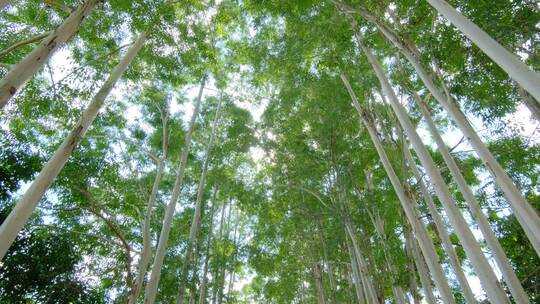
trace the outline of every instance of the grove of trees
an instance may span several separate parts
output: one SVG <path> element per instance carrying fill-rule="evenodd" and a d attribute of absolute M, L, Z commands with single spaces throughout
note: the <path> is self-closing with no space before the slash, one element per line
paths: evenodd
<path fill-rule="evenodd" d="M 179 304 L 286 303 L 430 303 L 540 303 L 540 2 L 533 0 L 161 0 L 0 0 L 0 303 L 175 303 Z"/>

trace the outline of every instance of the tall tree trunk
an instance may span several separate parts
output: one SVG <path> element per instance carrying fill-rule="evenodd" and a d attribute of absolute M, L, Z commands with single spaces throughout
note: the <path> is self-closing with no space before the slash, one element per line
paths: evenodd
<path fill-rule="evenodd" d="M 439 213 L 424 181 L 421 174 L 418 169 L 406 142 L 404 139 L 403 150 L 405 158 L 418 184 L 425 202 L 431 215 L 439 236 L 442 242 L 445 252 L 446 252 L 453 270 L 462 289 L 465 300 L 469 303 L 478 303 L 470 286 L 463 270 L 456 252 L 452 244 L 451 240 L 444 223 Z"/>
<path fill-rule="evenodd" d="M 212 201 L 212 205 L 209 217 L 209 229 L 206 244 L 205 258 L 199 291 L 199 304 L 205 304 L 206 300 L 206 290 L 208 281 L 207 276 L 209 267 L 210 255 L 210 250 L 213 231 L 213 225 L 214 215 L 216 204 L 216 195 L 218 190 L 217 186 L 214 190 Z"/>
<path fill-rule="evenodd" d="M 100 1 L 101 0 L 87 0 L 82 4 L 67 17 L 61 25 L 44 39 L 42 40 L 40 44 L 19 63 L 13 66 L 6 76 L 0 82 L 0 108 L 3 108 L 8 102 L 35 73 L 47 62 L 52 55 L 68 41 L 71 37 L 77 33 L 82 23 Z M 0 4 L 0 9 L 7 4 L 7 0 Z"/>
<path fill-rule="evenodd" d="M 410 247 L 411 253 L 414 259 L 416 267 L 418 271 L 421 283 L 423 288 L 427 303 L 432 304 L 436 304 L 437 302 L 433 293 L 432 286 L 427 267 L 423 256 L 419 251 L 417 245 L 417 241 L 413 237 L 410 229 L 406 228 L 405 238 L 408 246 Z"/>
<path fill-rule="evenodd" d="M 380 63 L 372 53 L 372 51 L 362 45 L 362 49 L 368 58 L 381 84 L 384 93 L 388 98 L 393 109 L 400 123 L 411 142 L 434 187 L 437 194 L 469 258 L 474 269 L 480 280 L 485 291 L 493 303 L 510 303 L 497 278 L 482 251 L 463 216 L 453 201 L 452 196 L 439 170 L 436 166 L 428 151 L 422 142 L 405 110 L 397 98 L 384 72 Z"/>
<path fill-rule="evenodd" d="M 409 240 L 407 234 L 410 234 L 410 232 L 407 228 L 403 228 L 406 229 L 405 233 L 405 248 L 407 256 L 408 263 L 407 267 L 409 272 L 409 285 L 411 296 L 413 300 L 414 304 L 420 304 L 420 300 L 421 300 L 419 292 L 419 288 L 417 282 L 416 271 L 417 273 L 417 268 L 415 268 L 414 261 L 415 259 L 412 251 L 411 244 L 409 244 Z"/>
<path fill-rule="evenodd" d="M 186 254 L 184 259 L 182 268 L 180 273 L 179 288 L 176 304 L 183 304 L 184 298 L 185 286 L 190 266 L 193 250 L 197 243 L 201 224 L 203 209 L 203 198 L 206 185 L 206 175 L 207 177 L 209 163 L 216 131 L 219 123 L 221 106 L 222 103 L 220 99 L 216 112 L 212 127 L 211 134 L 206 150 L 203 166 L 197 192 L 196 205 L 193 218 L 186 250 Z"/>
<path fill-rule="evenodd" d="M 484 31 L 443 0 L 427 0 L 434 8 L 456 27 L 504 70 L 522 87 L 530 93 L 535 99 L 540 100 L 540 75 L 532 70 L 515 55 L 506 49 L 491 37 Z"/>
<path fill-rule="evenodd" d="M 134 289 L 131 291 L 128 303 L 133 304 L 137 303 L 146 275 L 151 255 L 151 246 L 152 248 L 151 239 L 151 223 L 153 212 L 153 210 L 161 182 L 166 160 L 168 155 L 168 129 L 167 125 L 168 121 L 168 115 L 166 111 L 162 109 L 162 158 L 157 160 L 157 165 L 156 174 L 153 185 L 147 205 L 142 229 L 143 237 L 143 246 L 137 269 L 138 269 Z"/>
<path fill-rule="evenodd" d="M 345 226 L 347 234 L 350 239 L 351 243 L 351 247 L 356 258 L 356 262 L 358 267 L 360 279 L 364 288 L 364 292 L 366 299 L 368 303 L 378 303 L 377 294 L 373 285 L 373 282 L 369 275 L 369 271 L 366 262 L 365 258 L 360 250 L 357 240 L 352 227 L 352 222 L 351 224 L 349 219 L 345 219 Z"/>
<path fill-rule="evenodd" d="M 212 276 L 212 303 L 215 304 L 217 301 L 220 278 L 221 269 L 218 264 L 216 267 Z M 227 204 L 226 202 L 222 207 L 220 221 L 220 226 L 219 230 L 218 239 L 221 242 L 223 239 L 223 233 L 225 224 L 224 222 Z M 222 255 L 218 256 L 218 261 L 219 263 L 222 258 L 221 256 Z M 229 202 L 229 206 L 231 204 L 230 200 Z"/>
<path fill-rule="evenodd" d="M 320 304 L 324 304 L 326 303 L 325 299 L 324 288 L 322 280 L 322 275 L 320 266 L 318 262 L 319 261 L 313 261 L 312 271 L 314 279 L 315 284 L 315 289 L 317 297 L 317 303 Z"/>
<path fill-rule="evenodd" d="M 505 253 L 482 210 L 480 205 L 461 172 L 457 164 L 451 155 L 450 151 L 439 134 L 426 103 L 416 96 L 420 105 L 420 109 L 426 121 L 431 134 L 437 145 L 438 149 L 441 153 L 445 162 L 458 186 L 458 188 L 467 202 L 472 215 L 479 225 L 479 227 L 491 251 L 514 298 L 517 303 L 530 303 L 528 298 Z"/>
<path fill-rule="evenodd" d="M 196 99 L 193 113 L 190 122 L 188 131 L 186 135 L 180 163 L 177 174 L 170 201 L 166 209 L 155 257 L 149 281 L 146 286 L 145 293 L 145 303 L 149 304 L 153 304 L 155 301 L 161 273 L 172 223 L 174 213 L 183 183 L 184 173 L 187 163 L 193 133 L 195 126 L 196 120 L 198 116 L 205 84 L 208 76 L 204 75 L 202 79 L 197 99 Z"/>
<path fill-rule="evenodd" d="M 409 41 L 404 41 L 401 36 L 395 33 L 383 23 L 368 12 L 360 8 L 357 9 L 347 8 L 358 13 L 369 21 L 375 24 L 386 38 L 401 51 L 414 68 L 420 78 L 424 83 L 429 91 L 450 115 L 450 116 L 466 137 L 470 144 L 483 162 L 488 171 L 498 186 L 504 193 L 516 217 L 536 251 L 540 256 L 540 218 L 536 210 L 527 202 L 506 172 L 487 148 L 466 117 L 452 98 L 436 86 L 424 65 L 419 59 L 421 56 L 413 43 Z"/>
<path fill-rule="evenodd" d="M 319 240 L 323 253 L 324 261 L 326 265 L 331 293 L 330 298 L 330 302 L 335 303 L 336 301 L 336 292 L 337 294 L 336 284 L 334 278 L 334 273 L 332 263 L 329 259 L 327 246 L 326 245 L 323 230 L 322 223 L 319 217 L 317 223 L 317 233 Z"/>
<path fill-rule="evenodd" d="M 384 225 L 378 213 L 377 213 L 372 216 L 372 221 L 376 231 L 380 238 L 382 244 L 384 257 L 388 270 L 392 276 L 392 289 L 394 296 L 395 302 L 399 304 L 406 304 L 407 302 L 406 297 L 405 299 L 405 294 L 402 287 L 398 285 L 394 278 L 398 276 L 399 274 L 393 263 L 388 255 L 389 249 L 387 243 L 387 239 L 386 235 L 384 231 Z"/>
<path fill-rule="evenodd" d="M 352 276 L 357 298 L 359 303 L 365 303 L 363 288 L 361 278 L 360 280 L 359 268 L 356 259 L 356 255 L 355 255 L 351 245 L 350 244 L 349 238 L 347 232 L 346 233 L 346 241 L 350 259 L 350 265 Z"/>
<path fill-rule="evenodd" d="M 234 285 L 235 279 L 235 268 L 237 252 L 237 245 L 239 233 L 238 230 L 238 217 L 239 215 L 237 210 L 236 215 L 236 223 L 233 235 L 233 240 L 234 250 L 232 258 L 231 263 L 229 278 L 227 294 L 227 303 L 231 303 L 231 297 Z"/>
<path fill-rule="evenodd" d="M 366 127 L 378 153 L 384 168 L 402 205 L 407 218 L 413 229 L 432 275 L 444 303 L 449 303 L 454 304 L 455 301 L 442 268 L 438 261 L 438 257 L 433 243 L 428 233 L 424 223 L 419 221 L 417 212 L 415 208 L 416 204 L 411 198 L 409 192 L 401 183 L 391 164 L 385 151 L 374 124 L 371 114 L 361 107 L 352 88 L 345 75 L 342 74 L 341 77 L 351 97 L 354 106 L 358 112 L 361 120 Z"/>
<path fill-rule="evenodd" d="M 2 259 L 13 242 L 17 234 L 28 220 L 37 205 L 56 177 L 60 172 L 73 151 L 84 136 L 99 112 L 109 94 L 122 75 L 144 44 L 148 35 L 148 31 L 141 33 L 133 45 L 115 67 L 107 79 L 83 113 L 75 128 L 70 133 L 48 161 L 20 200 L 0 227 L 0 260 Z"/>

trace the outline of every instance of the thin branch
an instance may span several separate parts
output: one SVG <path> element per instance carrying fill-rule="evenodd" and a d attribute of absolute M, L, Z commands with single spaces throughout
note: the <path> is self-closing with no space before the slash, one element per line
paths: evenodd
<path fill-rule="evenodd" d="M 40 41 L 46 37 L 52 32 L 50 30 L 49 32 L 45 32 L 40 34 L 38 34 L 27 39 L 19 42 L 5 49 L 0 51 L 0 57 L 2 57 L 11 52 L 26 45 L 39 41 Z"/>

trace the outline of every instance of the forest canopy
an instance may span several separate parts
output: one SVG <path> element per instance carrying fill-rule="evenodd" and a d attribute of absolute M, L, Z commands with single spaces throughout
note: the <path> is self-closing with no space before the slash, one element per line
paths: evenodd
<path fill-rule="evenodd" d="M 175 303 L 179 304 L 286 303 L 430 303 L 540 303 L 540 3 L 532 0 L 318 0 L 0 0 L 0 303 Z"/>

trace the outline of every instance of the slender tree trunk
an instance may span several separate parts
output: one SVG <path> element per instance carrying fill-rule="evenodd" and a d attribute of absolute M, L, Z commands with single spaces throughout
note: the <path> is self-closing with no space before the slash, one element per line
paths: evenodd
<path fill-rule="evenodd" d="M 176 304 L 183 304 L 184 298 L 185 286 L 191 261 L 193 250 L 196 245 L 198 238 L 201 224 L 203 209 L 203 198 L 206 185 L 206 178 L 215 135 L 219 122 L 221 106 L 221 100 L 218 105 L 212 127 L 211 135 L 206 149 L 204 162 L 199 183 L 196 201 L 196 205 L 193 218 L 186 250 L 186 253 L 180 275 L 179 289 Z"/>
<path fill-rule="evenodd" d="M 146 275 L 151 255 L 151 246 L 152 248 L 151 239 L 151 223 L 154 205 L 157 197 L 168 153 L 168 129 L 167 125 L 168 121 L 168 112 L 162 111 L 162 158 L 157 160 L 157 165 L 156 174 L 146 209 L 142 230 L 143 236 L 143 246 L 138 265 L 137 277 L 136 277 L 134 290 L 132 289 L 128 303 L 133 304 L 137 303 Z"/>
<path fill-rule="evenodd" d="M 341 77 L 351 97 L 354 106 L 358 112 L 361 120 L 366 127 L 378 153 L 384 168 L 402 205 L 407 218 L 413 229 L 432 275 L 444 303 L 449 303 L 454 304 L 455 301 L 441 266 L 438 261 L 438 257 L 433 243 L 424 224 L 419 221 L 414 201 L 412 200 L 408 191 L 401 183 L 390 162 L 387 156 L 375 127 L 373 119 L 370 113 L 361 108 L 356 96 L 345 75 L 342 74 Z"/>
<path fill-rule="evenodd" d="M 209 221 L 210 221 L 208 234 L 206 242 L 205 260 L 204 263 L 203 270 L 199 292 L 200 290 L 199 297 L 199 304 L 205 304 L 206 300 L 206 291 L 208 279 L 207 280 L 208 268 L 209 270 L 210 250 L 213 230 L 213 222 L 216 203 L 216 195 L 218 190 L 217 186 L 214 190 L 212 201 L 212 207 L 210 212 Z"/>
<path fill-rule="evenodd" d="M 372 281 L 370 277 L 365 258 L 362 254 L 352 228 L 352 223 L 346 219 L 345 224 L 346 231 L 351 241 L 353 252 L 355 256 L 359 272 L 360 280 L 361 278 L 364 288 L 364 292 L 366 296 L 366 300 L 370 303 L 378 303 L 377 293 L 376 292 Z"/>
<path fill-rule="evenodd" d="M 350 260 L 350 266 L 354 283 L 357 298 L 359 303 L 365 303 L 364 296 L 363 288 L 360 277 L 359 272 L 359 268 L 357 264 L 356 257 L 352 248 L 347 233 L 346 237 L 346 241 L 348 249 Z"/>
<path fill-rule="evenodd" d="M 412 251 L 411 244 L 409 244 L 408 234 L 410 234 L 407 228 L 403 228 L 406 229 L 405 233 L 405 248 L 407 256 L 408 263 L 407 267 L 409 272 L 410 279 L 409 284 L 410 291 L 414 304 L 420 304 L 420 299 L 419 288 L 417 282 L 416 274 L 417 270 L 415 267 L 414 262 L 415 259 Z"/>
<path fill-rule="evenodd" d="M 331 302 L 334 303 L 336 302 L 336 292 L 337 294 L 336 284 L 334 278 L 334 273 L 332 263 L 329 259 L 327 246 L 326 245 L 321 221 L 320 218 L 317 220 L 318 226 L 317 224 L 318 229 L 317 234 L 323 251 L 323 255 L 327 270 L 329 283 L 331 292 L 330 299 Z"/>
<path fill-rule="evenodd" d="M 514 298 L 517 303 L 530 303 L 529 300 L 506 255 L 491 227 L 488 220 L 484 214 L 478 201 L 467 183 L 458 166 L 450 153 L 450 151 L 442 139 L 432 118 L 426 103 L 417 96 L 421 111 L 426 121 L 433 138 L 435 141 L 442 156 L 458 186 L 458 188 L 467 202 L 472 215 L 477 220 L 480 229 L 485 239 L 493 254 L 493 255 Z"/>
<path fill-rule="evenodd" d="M 401 37 L 368 12 L 362 9 L 357 9 L 347 8 L 358 13 L 368 20 L 376 25 L 384 36 L 401 51 L 414 68 L 420 78 L 434 97 L 445 109 L 466 137 L 470 144 L 483 162 L 488 171 L 496 183 L 505 195 L 517 219 L 523 228 L 526 234 L 539 256 L 540 254 L 540 218 L 537 212 L 526 200 L 502 167 L 484 144 L 466 117 L 461 111 L 451 96 L 444 93 L 440 88 L 436 86 L 420 59 L 420 55 L 413 42 L 403 41 Z"/>
<path fill-rule="evenodd" d="M 430 179 L 441 202 L 470 260 L 473 267 L 481 282 L 484 289 L 493 303 L 510 303 L 504 291 L 501 287 L 493 271 L 463 216 L 455 204 L 449 191 L 439 170 L 436 166 L 428 151 L 423 144 L 404 108 L 400 103 L 383 71 L 381 64 L 372 53 L 373 52 L 362 45 L 362 48 L 373 68 L 381 84 L 384 93 L 388 98 L 393 109 L 400 123 L 411 142 Z"/>
<path fill-rule="evenodd" d="M 315 284 L 315 289 L 317 297 L 317 303 L 320 304 L 324 304 L 326 303 L 325 299 L 324 288 L 322 280 L 322 276 L 320 266 L 318 262 L 317 261 L 313 261 L 312 271 L 314 279 Z"/>
<path fill-rule="evenodd" d="M 213 284 L 212 289 L 212 303 L 215 304 L 217 301 L 218 292 L 220 279 L 221 268 L 217 264 L 216 266 L 216 270 L 215 268 L 212 277 Z M 221 242 L 223 239 L 223 234 L 225 223 L 224 223 L 226 208 L 227 204 L 225 203 L 222 207 L 221 213 L 220 224 L 218 239 Z M 218 258 L 218 262 L 221 262 L 223 256 L 219 255 Z"/>
<path fill-rule="evenodd" d="M 194 130 L 197 117 L 199 113 L 204 88 L 207 78 L 206 74 L 202 80 L 198 95 L 190 122 L 183 149 L 181 159 L 171 197 L 170 201 L 166 209 L 155 257 L 149 281 L 146 286 L 145 293 L 145 303 L 149 304 L 153 304 L 155 301 L 161 273 L 172 223 L 174 213 L 183 183 L 184 174 L 191 144 L 192 135 Z"/>
<path fill-rule="evenodd" d="M 227 303 L 231 303 L 231 297 L 234 285 L 235 277 L 235 268 L 237 251 L 238 233 L 238 210 L 236 213 L 236 223 L 233 235 L 233 239 L 234 251 L 231 262 L 231 267 L 229 277 L 228 287 L 227 294 Z"/>
<path fill-rule="evenodd" d="M 518 83 L 536 99 L 540 101 L 540 75 L 533 71 L 515 55 L 510 52 L 492 38 L 484 31 L 443 0 L 427 0 L 434 8 L 456 27 L 504 70 Z"/>
<path fill-rule="evenodd" d="M 387 239 L 386 235 L 384 231 L 384 226 L 381 219 L 379 213 L 373 215 L 372 221 L 376 231 L 380 238 L 382 243 L 384 257 L 389 271 L 393 278 L 398 276 L 399 274 L 397 270 L 388 255 L 389 249 L 387 245 Z M 397 284 L 393 279 L 392 281 L 392 288 L 394 296 L 396 303 L 401 304 L 406 304 L 407 302 L 403 288 Z"/>
<path fill-rule="evenodd" d="M 421 254 L 418 249 L 416 240 L 413 237 L 410 229 L 406 229 L 406 239 L 408 246 L 409 246 L 417 268 L 427 302 L 430 304 L 436 304 L 437 302 L 433 293 L 432 286 L 427 267 L 424 258 Z"/>
<path fill-rule="evenodd" d="M 451 241 L 443 220 L 440 215 L 429 192 L 427 187 L 423 180 L 405 140 L 404 139 L 403 152 L 406 160 L 418 184 L 434 223 L 442 242 L 444 249 L 446 252 L 457 279 L 462 289 L 465 299 L 469 303 L 478 303 L 470 286 Z"/>
<path fill-rule="evenodd" d="M 46 38 L 29 54 L 20 62 L 12 67 L 8 73 L 0 82 L 0 108 L 3 108 L 8 102 L 35 73 L 47 62 L 52 55 L 68 41 L 71 37 L 77 33 L 82 23 L 100 1 L 101 0 L 87 0 L 70 14 L 61 25 Z M 0 3 L 0 4 L 5 6 L 8 2 Z"/>
<path fill-rule="evenodd" d="M 0 260 L 2 259 L 13 242 L 16 236 L 30 217 L 37 205 L 56 177 L 60 172 L 73 151 L 84 136 L 99 112 L 110 92 L 144 44 L 148 35 L 148 31 L 141 33 L 133 45 L 115 67 L 109 77 L 102 86 L 83 113 L 75 128 L 70 133 L 39 173 L 23 196 L 0 227 Z"/>

